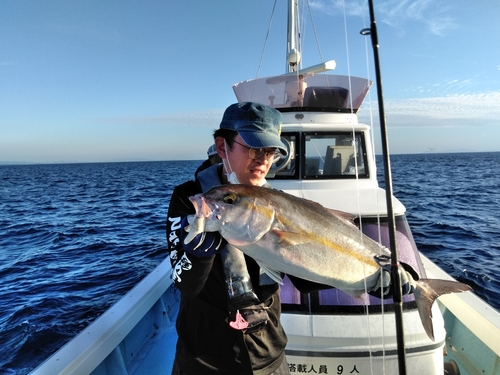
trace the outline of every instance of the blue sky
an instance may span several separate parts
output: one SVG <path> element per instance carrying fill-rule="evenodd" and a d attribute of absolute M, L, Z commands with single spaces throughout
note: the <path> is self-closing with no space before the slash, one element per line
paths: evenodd
<path fill-rule="evenodd" d="M 264 55 L 263 49 L 274 0 L 235 0 L 137 1 L 95 0 L 77 1 L 1 0 L 0 5 L 0 162 L 72 162 L 203 159 L 225 108 L 236 100 L 231 85 L 242 80 L 285 73 L 285 1 L 278 0 Z M 500 151 L 500 3 L 496 0 L 377 0 L 375 9 L 379 36 L 385 106 L 391 153 L 479 151 Z M 315 27 L 310 22 L 308 8 L 304 8 L 304 67 L 333 59 L 337 61 L 336 73 L 374 78 L 370 40 L 358 34 L 369 22 L 366 2 L 346 0 L 344 25 L 343 2 L 333 0 L 309 0 Z M 361 109 L 360 120 L 370 123 L 370 104 L 367 99 Z M 376 93 L 373 89 L 370 97 L 372 110 L 376 110 Z M 319 40 L 321 57 L 317 48 L 315 32 Z"/>

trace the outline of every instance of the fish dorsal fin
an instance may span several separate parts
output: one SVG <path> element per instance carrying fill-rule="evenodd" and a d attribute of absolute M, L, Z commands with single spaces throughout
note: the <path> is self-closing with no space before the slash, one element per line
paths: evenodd
<path fill-rule="evenodd" d="M 257 263 L 264 272 L 274 281 L 279 284 L 283 285 L 283 279 L 280 272 L 269 268 L 268 266 L 260 261 L 256 260 Z"/>
<path fill-rule="evenodd" d="M 357 216 L 346 212 L 332 209 L 328 209 L 332 214 L 342 219 L 348 223 L 355 226 L 354 221 L 357 217 Z"/>
<path fill-rule="evenodd" d="M 358 216 L 347 212 L 333 209 L 326 207 L 315 201 L 304 198 L 293 197 L 296 199 L 299 199 L 307 203 L 309 207 L 313 210 L 317 210 L 319 212 L 325 210 L 337 217 L 352 225 L 355 225 L 354 221 Z"/>
<path fill-rule="evenodd" d="M 282 245 L 287 245 L 292 246 L 299 245 L 305 243 L 311 242 L 311 239 L 304 235 L 297 233 L 277 230 L 273 230 L 273 232 L 278 238 L 278 242 Z"/>

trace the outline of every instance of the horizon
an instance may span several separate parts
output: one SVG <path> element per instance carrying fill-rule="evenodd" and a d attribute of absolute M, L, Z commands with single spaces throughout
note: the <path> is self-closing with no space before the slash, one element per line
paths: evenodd
<path fill-rule="evenodd" d="M 102 162 L 126 160 L 196 160 L 204 157 L 225 108 L 236 101 L 231 85 L 250 78 L 274 76 L 284 73 L 286 42 L 286 11 L 284 2 L 276 2 L 276 13 L 269 28 L 273 4 L 267 0 L 254 0 L 251 4 L 242 2 L 200 2 L 195 8 L 188 2 L 171 3 L 155 0 L 125 4 L 118 0 L 78 2 L 58 0 L 45 5 L 35 0 L 1 2 L 0 7 L 0 73 L 2 84 L 0 97 L 0 161 L 40 163 Z M 500 150 L 500 40 L 491 36 L 500 34 L 500 24 L 495 18 L 500 12 L 500 3 L 457 0 L 397 2 L 393 0 L 381 0 L 375 3 L 386 120 L 392 154 L 438 152 Z M 374 78 L 373 54 L 369 37 L 361 36 L 359 31 L 369 26 L 367 1 L 315 0 L 302 9 L 303 20 L 314 19 L 314 27 L 309 23 L 302 28 L 303 68 L 330 60 L 336 60 L 335 74 Z M 359 121 L 374 127 L 376 152 L 381 148 L 375 83 L 358 113 Z"/>
<path fill-rule="evenodd" d="M 170 159 L 168 160 L 126 160 L 104 161 L 69 161 L 39 162 L 16 162 L 0 161 L 0 166 L 32 165 L 51 165 L 74 164 L 102 164 L 125 163 L 142 163 L 169 162 L 193 162 L 195 161 L 202 162 L 207 159 Z M 402 156 L 411 155 L 432 155 L 455 154 L 470 154 L 493 153 L 500 153 L 500 151 L 452 151 L 446 152 L 426 151 L 428 152 L 412 153 L 391 153 L 390 155 Z M 384 155 L 380 153 L 375 155 L 375 157 L 380 157 Z"/>

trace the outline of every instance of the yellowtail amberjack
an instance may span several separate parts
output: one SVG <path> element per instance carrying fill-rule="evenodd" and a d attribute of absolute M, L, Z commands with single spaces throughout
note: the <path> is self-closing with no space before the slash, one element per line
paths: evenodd
<path fill-rule="evenodd" d="M 352 215 L 338 211 L 327 209 L 318 203 L 304 199 L 273 189 L 243 185 L 223 185 L 190 198 L 196 210 L 195 218 L 190 227 L 186 242 L 191 241 L 196 234 L 205 231 L 219 231 L 227 241 L 258 262 L 261 267 L 276 281 L 280 281 L 280 272 L 307 280 L 338 288 L 354 296 L 358 296 L 377 287 L 381 274 L 378 259 L 390 257 L 390 251 L 362 233 L 352 222 Z M 409 271 L 400 270 L 416 286 L 414 294 L 422 323 L 429 337 L 434 341 L 431 307 L 435 299 L 442 294 L 472 290 L 467 284 L 446 280 L 413 278 Z"/>

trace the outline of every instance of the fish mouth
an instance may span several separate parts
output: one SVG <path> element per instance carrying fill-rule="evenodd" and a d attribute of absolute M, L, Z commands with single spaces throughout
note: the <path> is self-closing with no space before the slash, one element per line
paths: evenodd
<path fill-rule="evenodd" d="M 196 212 L 193 220 L 192 217 L 188 220 L 190 225 L 185 228 L 188 233 L 184 240 L 186 244 L 190 243 L 195 237 L 197 235 L 206 231 L 215 231 L 219 229 L 213 227 L 214 224 L 218 224 L 221 216 L 217 205 L 213 205 L 206 201 L 202 194 L 196 194 L 198 195 L 188 197 L 193 205 Z"/>
<path fill-rule="evenodd" d="M 202 194 L 196 194 L 198 195 L 188 197 L 193 205 L 196 211 L 195 216 L 201 218 L 199 217 L 206 218 L 215 218 L 220 219 L 219 210 L 217 205 L 213 205 L 206 201 Z"/>

